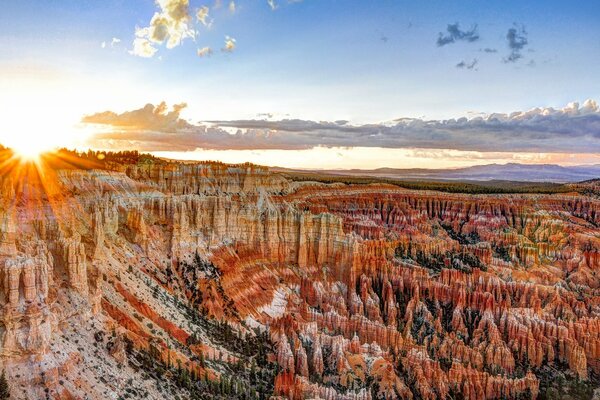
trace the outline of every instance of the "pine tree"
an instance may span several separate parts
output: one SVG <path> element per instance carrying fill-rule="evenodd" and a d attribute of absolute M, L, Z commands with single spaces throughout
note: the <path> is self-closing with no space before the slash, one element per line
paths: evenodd
<path fill-rule="evenodd" d="M 199 359 L 199 363 L 202 368 L 206 367 L 205 366 L 205 362 L 204 353 L 202 352 L 200 352 Z"/>
<path fill-rule="evenodd" d="M 0 400 L 5 400 L 10 399 L 10 392 L 7 380 L 5 375 L 5 371 L 3 370 L 1 375 L 0 376 Z"/>

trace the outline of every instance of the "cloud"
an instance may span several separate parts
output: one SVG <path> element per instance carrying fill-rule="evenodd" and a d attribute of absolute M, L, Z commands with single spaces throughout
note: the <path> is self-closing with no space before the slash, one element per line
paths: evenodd
<path fill-rule="evenodd" d="M 160 10 L 155 12 L 148 27 L 136 28 L 133 48 L 129 53 L 143 57 L 151 57 L 156 53 L 157 49 L 154 45 L 161 45 L 165 42 L 168 49 L 172 48 L 181 44 L 184 39 L 195 37 L 195 32 L 191 26 L 191 17 L 189 13 L 189 0 L 155 0 Z"/>
<path fill-rule="evenodd" d="M 107 111 L 85 116 L 83 117 L 82 122 L 86 123 L 112 126 L 116 128 L 142 130 L 151 130 L 159 132 L 168 132 L 193 127 L 188 122 L 180 118 L 180 114 L 183 109 L 187 107 L 186 103 L 177 104 L 173 105 L 172 110 L 168 112 L 168 108 L 165 102 L 162 102 L 156 106 L 152 104 L 146 104 L 143 108 L 118 114 L 111 111 Z"/>
<path fill-rule="evenodd" d="M 226 36 L 225 39 L 225 43 L 223 49 L 222 47 L 222 51 L 227 52 L 232 52 L 235 50 L 236 46 L 236 39 L 228 36 Z"/>
<path fill-rule="evenodd" d="M 121 41 L 121 39 L 114 37 L 113 37 L 110 42 L 110 47 L 113 48 L 117 46 Z M 102 41 L 101 44 L 101 48 L 105 49 L 108 45 L 106 41 Z"/>
<path fill-rule="evenodd" d="M 470 63 L 463 60 L 457 64 L 456 65 L 457 68 L 466 69 L 471 70 L 475 68 L 478 63 L 478 59 L 473 59 Z"/>
<path fill-rule="evenodd" d="M 510 52 L 508 56 L 504 58 L 504 62 L 507 63 L 515 62 L 522 58 L 522 51 L 528 43 L 527 33 L 524 26 L 517 26 L 509 29 L 506 36 L 507 42 Z"/>
<path fill-rule="evenodd" d="M 469 118 L 461 118 L 445 120 L 429 120 L 410 118 L 403 118 L 387 123 L 356 125 L 343 121 L 314 121 L 294 119 L 271 120 L 261 119 L 252 120 L 212 121 L 196 124 L 192 124 L 179 117 L 186 104 L 175 105 L 170 112 L 164 102 L 156 106 L 149 104 L 140 109 L 119 114 L 109 111 L 83 117 L 82 122 L 104 125 L 108 131 L 94 136 L 91 146 L 106 147 L 108 143 L 116 148 L 127 146 L 146 151 L 184 151 L 198 148 L 218 150 L 232 149 L 241 150 L 278 149 L 299 150 L 317 147 L 367 147 L 448 149 L 466 151 L 600 153 L 600 108 L 597 102 L 588 100 L 582 104 L 572 103 L 563 108 L 538 108 L 506 114 L 497 113 Z"/>
<path fill-rule="evenodd" d="M 152 58 L 163 44 L 169 49 L 179 46 L 187 38 L 196 39 L 198 32 L 197 28 L 200 24 L 207 28 L 211 28 L 214 19 L 210 17 L 210 10 L 209 6 L 204 5 L 197 9 L 194 15 L 190 14 L 189 0 L 154 0 L 158 8 L 151 19 L 147 27 L 135 27 L 135 37 L 132 43 L 132 48 L 128 53 L 141 57 Z M 236 40 L 227 36 L 223 52 L 232 52 L 236 46 Z M 228 9 L 231 14 L 237 13 L 238 5 L 235 0 L 228 0 Z M 272 11 L 280 7 L 275 0 L 266 0 Z M 215 11 L 223 6 L 222 0 L 215 0 L 212 7 Z M 300 3 L 304 0 L 287 0 L 288 4 Z M 114 37 L 111 46 L 115 45 L 121 40 Z M 107 42 L 103 41 L 100 45 L 103 49 L 107 47 Z"/>
<path fill-rule="evenodd" d="M 204 47 L 197 49 L 197 55 L 200 57 L 206 57 L 212 55 L 212 49 L 209 47 Z"/>
<path fill-rule="evenodd" d="M 209 14 L 209 9 L 207 6 L 203 6 L 197 10 L 196 14 L 196 18 L 198 22 L 199 22 L 203 25 L 209 27 L 212 23 L 213 22 L 208 20 Z"/>
<path fill-rule="evenodd" d="M 153 56 L 157 52 L 157 48 L 153 46 L 149 40 L 145 38 L 137 37 L 139 38 L 134 39 L 133 45 L 133 49 L 129 53 L 140 57 L 149 58 Z"/>
<path fill-rule="evenodd" d="M 469 30 L 464 31 L 460 29 L 459 23 L 453 24 L 447 24 L 447 34 L 445 35 L 440 31 L 437 41 L 437 46 L 440 47 L 460 41 L 474 42 L 479 40 L 478 26 L 475 25 Z"/>

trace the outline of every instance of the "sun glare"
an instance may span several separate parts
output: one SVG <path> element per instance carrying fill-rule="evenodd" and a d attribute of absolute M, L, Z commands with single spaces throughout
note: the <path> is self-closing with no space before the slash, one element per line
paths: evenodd
<path fill-rule="evenodd" d="M 51 143 L 47 138 L 31 136 L 24 134 L 20 134 L 12 137 L 4 143 L 2 144 L 11 149 L 14 153 L 14 155 L 23 161 L 38 161 L 42 154 L 54 150 L 56 146 Z"/>
<path fill-rule="evenodd" d="M 17 108 L 12 115 L 7 116 L 0 128 L 0 144 L 11 149 L 18 158 L 24 161 L 34 161 L 38 160 L 41 154 L 52 151 L 61 147 L 69 147 L 74 146 L 78 136 L 83 137 L 85 132 L 76 129 L 75 125 L 70 121 L 62 119 L 59 113 L 46 110 L 44 112 L 38 109 L 31 111 L 32 114 L 41 114 L 34 119 L 25 111 L 21 108 Z"/>
<path fill-rule="evenodd" d="M 35 161 L 39 160 L 40 156 L 44 153 L 53 150 L 49 147 L 34 143 L 24 143 L 17 145 L 13 145 L 9 147 L 14 151 L 15 155 L 24 161 Z"/>

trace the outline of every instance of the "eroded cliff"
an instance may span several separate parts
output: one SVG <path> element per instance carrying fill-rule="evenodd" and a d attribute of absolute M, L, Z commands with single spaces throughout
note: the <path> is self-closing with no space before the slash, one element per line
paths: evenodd
<path fill-rule="evenodd" d="M 600 377 L 600 201 L 581 195 L 468 195 L 408 190 L 386 185 L 297 184 L 255 165 L 161 163 L 111 164 L 110 170 L 59 169 L 3 178 L 0 245 L 1 354 L 14 398 L 192 398 L 269 397 L 343 399 L 407 398 L 437 399 L 452 398 L 478 399 L 537 398 L 553 391 L 553 381 L 564 379 L 566 390 L 590 392 Z"/>

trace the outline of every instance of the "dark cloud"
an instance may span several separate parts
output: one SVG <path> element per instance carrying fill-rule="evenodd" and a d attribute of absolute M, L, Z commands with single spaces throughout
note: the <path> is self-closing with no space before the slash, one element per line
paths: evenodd
<path fill-rule="evenodd" d="M 507 44 L 510 51 L 509 55 L 503 59 L 505 63 L 515 62 L 522 58 L 522 51 L 528 44 L 527 32 L 523 26 L 516 26 L 509 29 L 506 36 Z"/>
<path fill-rule="evenodd" d="M 346 121 L 313 121 L 294 119 L 286 119 L 275 121 L 259 120 L 212 121 L 197 125 L 192 125 L 181 119 L 172 120 L 175 111 L 158 113 L 161 117 L 156 117 L 156 110 L 165 106 L 149 107 L 123 114 L 107 112 L 85 117 L 83 121 L 107 124 L 110 131 L 94 136 L 90 144 L 95 147 L 134 148 L 145 151 L 169 150 L 174 151 L 194 150 L 198 148 L 228 150 L 287 149 L 291 150 L 308 149 L 318 146 L 333 147 L 350 147 L 421 148 L 484 151 L 506 151 L 590 153 L 600 151 L 600 108 L 595 101 L 589 100 L 582 105 L 573 103 L 563 109 L 541 108 L 508 114 L 491 114 L 484 117 L 432 120 L 402 118 L 387 124 L 352 125 Z M 143 116 L 143 124 L 130 115 Z"/>
<path fill-rule="evenodd" d="M 437 46 L 440 47 L 459 41 L 475 42 L 480 39 L 477 25 L 475 25 L 469 30 L 464 31 L 460 29 L 458 22 L 454 24 L 449 24 L 447 27 L 447 34 L 440 32 L 437 41 Z"/>
<path fill-rule="evenodd" d="M 456 65 L 457 68 L 472 70 L 473 69 L 477 66 L 478 62 L 478 59 L 474 59 L 470 62 L 462 61 L 457 64 Z"/>

